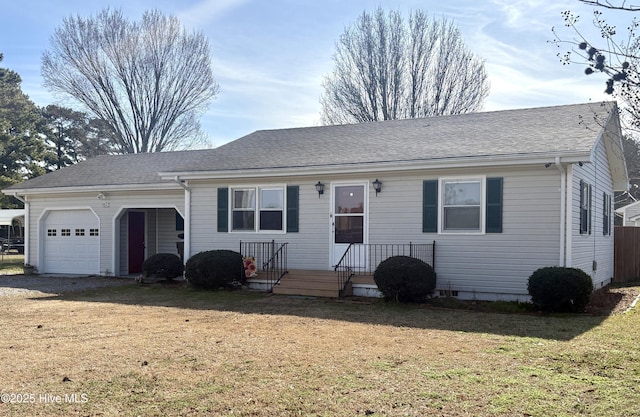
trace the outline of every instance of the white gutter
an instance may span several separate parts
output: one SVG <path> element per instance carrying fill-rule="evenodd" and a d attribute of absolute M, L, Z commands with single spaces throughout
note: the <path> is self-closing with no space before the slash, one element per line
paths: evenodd
<path fill-rule="evenodd" d="M 190 258 L 191 248 L 190 232 L 191 230 L 191 189 L 186 181 L 180 179 L 179 176 L 176 176 L 172 179 L 185 190 L 184 201 L 185 210 L 184 215 L 184 235 L 183 239 L 184 243 L 183 256 L 183 261 L 186 262 Z"/>
<path fill-rule="evenodd" d="M 0 190 L 3 194 L 12 193 L 14 195 L 17 193 L 24 195 L 60 194 L 77 193 L 90 192 L 129 191 L 145 191 L 164 190 L 169 191 L 179 189 L 172 183 L 159 183 L 154 184 L 125 184 L 102 186 L 83 186 L 61 187 L 26 188 L 15 188 Z"/>
<path fill-rule="evenodd" d="M 29 236 L 30 230 L 30 203 L 26 199 L 19 196 L 17 192 L 13 192 L 13 197 L 20 201 L 24 204 L 25 211 L 24 230 L 24 234 L 23 238 L 25 243 L 24 248 L 24 265 L 30 264 L 30 249 L 29 251 L 30 244 L 30 240 Z"/>
<path fill-rule="evenodd" d="M 561 181 L 560 190 L 561 193 L 560 198 L 560 243 L 559 266 L 566 266 L 566 253 L 567 247 L 566 236 L 567 206 L 566 202 L 567 196 L 567 174 L 565 169 L 561 162 L 559 157 L 555 157 L 555 165 L 559 172 Z"/>
<path fill-rule="evenodd" d="M 183 179 L 215 179 L 271 177 L 284 177 L 294 175 L 312 175 L 329 174 L 369 173 L 374 170 L 378 172 L 391 172 L 432 169 L 485 167 L 534 165 L 547 163 L 555 158 L 561 157 L 564 163 L 573 163 L 582 162 L 587 163 L 591 161 L 589 152 L 576 152 L 569 154 L 564 153 L 508 155 L 454 158 L 443 158 L 436 160 L 393 161 L 352 163 L 348 164 L 336 164 L 317 166 L 312 166 L 261 168 L 255 168 L 232 170 L 202 171 L 159 172 L 158 175 L 164 180 L 174 180 L 177 176 Z"/>

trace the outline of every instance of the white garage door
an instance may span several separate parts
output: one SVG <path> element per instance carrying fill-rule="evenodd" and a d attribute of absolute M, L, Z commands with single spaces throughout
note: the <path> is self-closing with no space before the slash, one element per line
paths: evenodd
<path fill-rule="evenodd" d="M 98 219 L 90 210 L 61 210 L 49 212 L 44 224 L 43 255 L 44 266 L 41 272 L 50 273 L 73 274 L 99 274 L 99 237 L 100 233 Z"/>

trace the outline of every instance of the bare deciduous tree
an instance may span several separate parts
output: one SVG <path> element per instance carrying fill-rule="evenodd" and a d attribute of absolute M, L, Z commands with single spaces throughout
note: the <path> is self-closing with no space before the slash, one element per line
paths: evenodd
<path fill-rule="evenodd" d="M 158 11 L 145 12 L 140 22 L 128 21 L 119 10 L 104 9 L 96 17 L 84 18 L 78 16 L 65 18 L 51 38 L 51 48 L 42 55 L 42 72 L 46 86 L 54 92 L 72 97 L 86 107 L 92 115 L 107 122 L 115 134 L 117 151 L 125 153 L 153 152 L 189 147 L 202 136 L 198 119 L 209 103 L 217 95 L 218 86 L 212 74 L 209 43 L 202 33 L 189 33 L 184 30 L 177 18 L 164 16 Z"/>
<path fill-rule="evenodd" d="M 333 58 L 335 65 L 332 73 L 326 76 L 323 83 L 324 92 L 321 98 L 323 124 L 336 124 L 457 114 L 480 110 L 489 91 L 488 77 L 484 68 L 484 61 L 470 52 L 464 44 L 459 31 L 450 21 L 430 19 L 424 11 L 411 12 L 407 22 L 398 11 L 386 13 L 379 7 L 374 13 L 363 12 L 359 19 L 340 36 Z"/>

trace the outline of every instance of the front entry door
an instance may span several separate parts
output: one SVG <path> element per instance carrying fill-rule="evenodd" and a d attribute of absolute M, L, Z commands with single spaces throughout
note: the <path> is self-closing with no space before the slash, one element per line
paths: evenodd
<path fill-rule="evenodd" d="M 333 265 L 335 266 L 340 260 L 350 244 L 366 243 L 366 213 L 367 209 L 366 204 L 366 185 L 335 185 L 333 188 L 333 210 L 332 214 L 333 218 Z M 356 252 L 352 252 L 353 256 L 350 260 L 350 266 L 355 267 L 361 267 L 367 264 L 364 258 L 364 247 L 359 246 Z"/>
<path fill-rule="evenodd" d="M 129 255 L 128 270 L 129 274 L 139 273 L 142 272 L 142 267 L 145 257 L 145 213 L 137 211 L 129 211 L 128 216 L 128 251 Z"/>

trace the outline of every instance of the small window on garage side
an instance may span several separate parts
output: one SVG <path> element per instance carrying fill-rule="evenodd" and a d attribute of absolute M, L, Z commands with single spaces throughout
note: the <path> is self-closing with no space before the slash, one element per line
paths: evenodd
<path fill-rule="evenodd" d="M 61 236 L 71 236 L 71 229 L 61 229 Z"/>
<path fill-rule="evenodd" d="M 75 229 L 75 236 L 85 236 L 85 229 Z"/>
<path fill-rule="evenodd" d="M 48 229 L 47 232 L 47 236 L 48 236 L 52 237 L 57 236 L 57 229 Z"/>
<path fill-rule="evenodd" d="M 89 235 L 92 236 L 99 236 L 99 229 L 90 229 Z"/>

